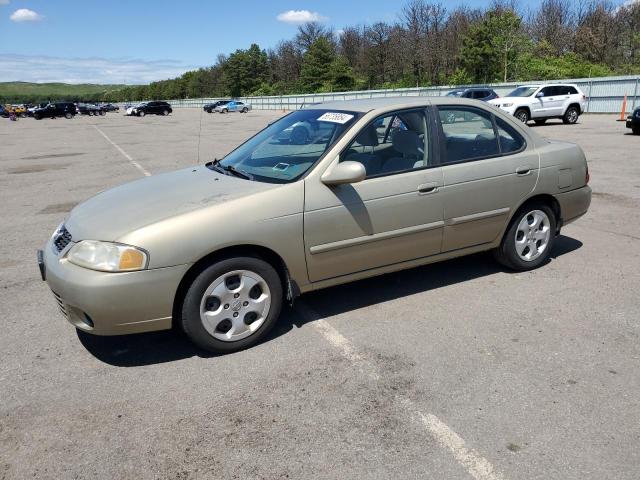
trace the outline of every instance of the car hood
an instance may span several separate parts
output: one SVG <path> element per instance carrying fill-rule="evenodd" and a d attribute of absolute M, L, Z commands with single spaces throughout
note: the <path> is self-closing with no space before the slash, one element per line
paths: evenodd
<path fill-rule="evenodd" d="M 223 204 L 241 197 L 245 197 L 278 186 L 273 184 L 250 181 L 218 173 L 203 166 L 197 166 L 141 179 L 107 190 L 80 204 L 71 211 L 64 224 L 75 240 L 88 239 L 114 241 L 126 234 L 148 225 L 195 210 Z"/>

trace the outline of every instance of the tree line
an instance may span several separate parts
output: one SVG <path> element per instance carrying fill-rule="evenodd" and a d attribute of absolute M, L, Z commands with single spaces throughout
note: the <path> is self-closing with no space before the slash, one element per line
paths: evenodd
<path fill-rule="evenodd" d="M 514 0 L 496 0 L 485 9 L 475 9 L 462 6 L 450 10 L 445 4 L 421 0 L 407 0 L 398 13 L 396 21 L 348 26 L 338 31 L 316 22 L 300 25 L 294 38 L 280 41 L 274 48 L 263 49 L 256 43 L 227 55 L 219 55 L 212 66 L 188 72 L 177 78 L 128 87 L 105 93 L 100 100 L 119 101 L 272 95 L 442 85 L 451 85 L 606 76 L 640 73 L 640 2 L 628 2 L 620 7 L 608 0 L 544 0 L 535 8 L 523 8 Z"/>

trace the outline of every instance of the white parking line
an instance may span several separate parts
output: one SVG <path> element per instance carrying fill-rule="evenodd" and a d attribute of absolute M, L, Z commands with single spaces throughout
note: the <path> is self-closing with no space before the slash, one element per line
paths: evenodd
<path fill-rule="evenodd" d="M 143 167 L 137 162 L 126 152 L 118 145 L 114 142 L 100 129 L 95 125 L 92 126 L 111 144 L 136 168 L 145 176 L 151 176 L 151 173 Z"/>
<path fill-rule="evenodd" d="M 505 480 L 504 476 L 495 470 L 492 464 L 475 450 L 467 446 L 465 440 L 433 414 L 421 412 L 411 400 L 399 397 L 401 404 L 405 406 L 408 414 L 412 417 L 416 415 L 434 439 L 442 446 L 450 451 L 458 463 L 476 480 Z M 374 380 L 379 380 L 379 375 L 374 364 L 368 361 L 347 338 L 302 301 L 297 299 L 296 310 L 305 317 L 305 323 L 309 323 L 315 329 L 333 346 L 338 349 L 343 356 Z M 129 162 L 146 176 L 151 176 L 150 172 L 145 169 L 97 127 L 93 125 L 95 129 L 125 157 Z"/>
<path fill-rule="evenodd" d="M 411 417 L 418 418 L 429 433 L 440 445 L 450 451 L 458 463 L 476 480 L 504 480 L 505 478 L 502 474 L 496 471 L 491 463 L 474 449 L 468 447 L 464 439 L 449 427 L 436 416 L 430 413 L 424 413 L 410 400 L 399 396 L 400 404 L 404 406 Z M 379 377 L 374 364 L 368 361 L 347 338 L 309 307 L 299 298 L 296 303 L 296 310 L 305 317 L 305 323 L 309 323 L 316 330 L 332 345 L 338 349 L 342 355 L 376 381 Z"/>

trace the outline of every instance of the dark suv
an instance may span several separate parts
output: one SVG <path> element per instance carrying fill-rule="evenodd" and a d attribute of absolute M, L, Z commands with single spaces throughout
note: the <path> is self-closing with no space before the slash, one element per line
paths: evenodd
<path fill-rule="evenodd" d="M 172 113 L 172 109 L 168 102 L 160 101 L 151 101 L 140 105 L 134 108 L 133 114 L 141 117 L 149 114 L 164 115 L 168 115 Z"/>
<path fill-rule="evenodd" d="M 498 98 L 498 96 L 495 91 L 487 87 L 472 87 L 468 88 L 455 89 L 445 95 L 454 97 L 463 98 L 474 99 L 484 101 L 488 101 L 493 99 Z"/>
<path fill-rule="evenodd" d="M 74 104 L 70 102 L 58 102 L 56 103 L 51 103 L 44 107 L 34 110 L 33 115 L 36 120 L 39 120 L 43 118 L 52 118 L 63 117 L 70 119 L 78 113 Z"/>

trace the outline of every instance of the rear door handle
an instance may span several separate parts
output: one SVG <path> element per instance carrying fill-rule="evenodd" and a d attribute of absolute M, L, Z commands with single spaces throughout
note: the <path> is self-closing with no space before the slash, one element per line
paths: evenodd
<path fill-rule="evenodd" d="M 520 167 L 516 169 L 516 174 L 519 176 L 526 176 L 531 174 L 532 172 L 531 168 L 527 167 Z"/>
<path fill-rule="evenodd" d="M 422 195 L 430 194 L 435 193 L 438 191 L 439 187 L 437 183 L 425 183 L 427 184 L 422 184 L 418 186 L 418 193 Z"/>

